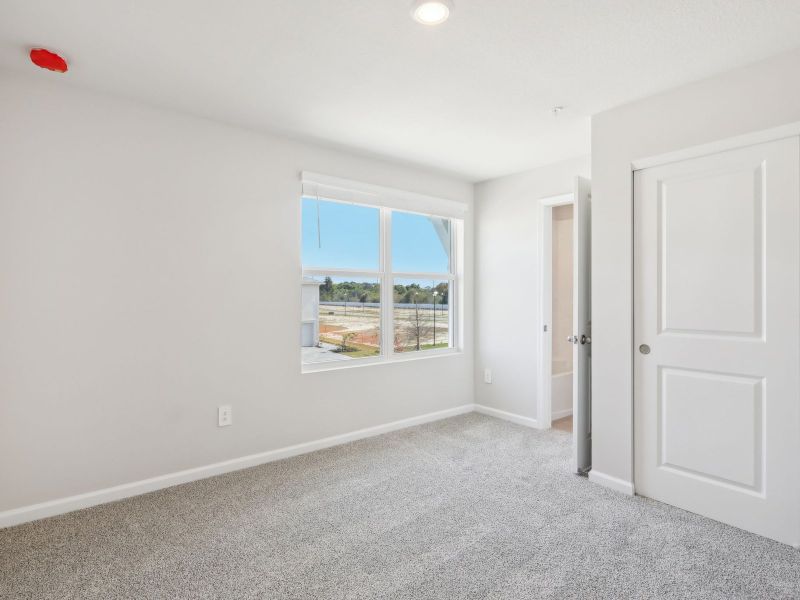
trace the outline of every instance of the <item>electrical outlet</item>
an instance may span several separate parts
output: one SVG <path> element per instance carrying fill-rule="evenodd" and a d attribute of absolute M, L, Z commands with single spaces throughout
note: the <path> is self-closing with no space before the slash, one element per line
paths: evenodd
<path fill-rule="evenodd" d="M 489 384 L 493 383 L 492 382 L 492 370 L 488 368 L 487 367 L 484 371 L 484 383 Z"/>
<path fill-rule="evenodd" d="M 218 426 L 221 427 L 228 426 L 232 424 L 232 407 L 229 405 L 218 406 Z"/>

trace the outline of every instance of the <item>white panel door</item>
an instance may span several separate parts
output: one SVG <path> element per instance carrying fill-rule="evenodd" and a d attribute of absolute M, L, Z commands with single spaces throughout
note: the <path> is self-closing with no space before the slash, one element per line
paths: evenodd
<path fill-rule="evenodd" d="M 800 139 L 790 138 L 637 171 L 634 175 L 634 390 L 635 487 L 638 493 L 792 545 L 800 542 L 800 260 Z"/>
<path fill-rule="evenodd" d="M 573 216 L 573 351 L 573 465 L 575 473 L 586 474 L 591 468 L 591 271 L 591 246 L 590 181 L 581 177 L 575 177 Z"/>

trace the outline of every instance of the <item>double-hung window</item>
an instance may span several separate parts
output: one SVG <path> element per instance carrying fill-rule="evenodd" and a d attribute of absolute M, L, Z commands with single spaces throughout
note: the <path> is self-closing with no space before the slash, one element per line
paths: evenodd
<path fill-rule="evenodd" d="M 304 175 L 302 199 L 301 362 L 305 371 L 357 365 L 453 352 L 459 345 L 461 280 L 463 221 L 456 216 L 463 207 L 457 203 L 318 176 Z"/>

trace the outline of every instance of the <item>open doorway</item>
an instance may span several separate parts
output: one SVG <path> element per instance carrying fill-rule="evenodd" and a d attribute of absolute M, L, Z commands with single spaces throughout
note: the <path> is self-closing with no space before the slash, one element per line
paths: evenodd
<path fill-rule="evenodd" d="M 551 427 L 568 432 L 572 432 L 573 398 L 573 359 L 572 344 L 567 340 L 572 334 L 573 284 L 574 194 L 565 194 L 541 200 L 541 280 L 542 332 L 538 419 L 540 426 L 546 429 Z"/>
<path fill-rule="evenodd" d="M 552 319 L 551 352 L 551 415 L 552 427 L 572 434 L 573 416 L 573 345 L 568 339 L 572 336 L 573 298 L 573 203 L 553 207 L 551 214 L 551 286 L 550 290 Z"/>
<path fill-rule="evenodd" d="M 584 475 L 591 469 L 591 342 L 590 182 L 577 176 L 573 193 L 544 199 L 540 201 L 541 244 L 540 248 L 541 298 L 541 333 L 537 419 L 539 427 L 559 429 L 573 434 L 573 471 Z"/>

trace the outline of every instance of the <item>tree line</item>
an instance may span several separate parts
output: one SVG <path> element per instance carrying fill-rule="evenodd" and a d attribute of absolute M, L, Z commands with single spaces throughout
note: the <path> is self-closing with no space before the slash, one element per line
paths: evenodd
<path fill-rule="evenodd" d="M 376 303 L 380 302 L 380 283 L 356 282 L 349 281 L 334 283 L 331 277 L 325 277 L 324 281 L 320 286 L 320 300 L 324 302 L 345 302 Z M 436 285 L 422 286 L 416 283 L 405 285 L 400 284 L 394 285 L 394 302 L 410 304 L 448 304 L 448 282 L 441 282 Z"/>

